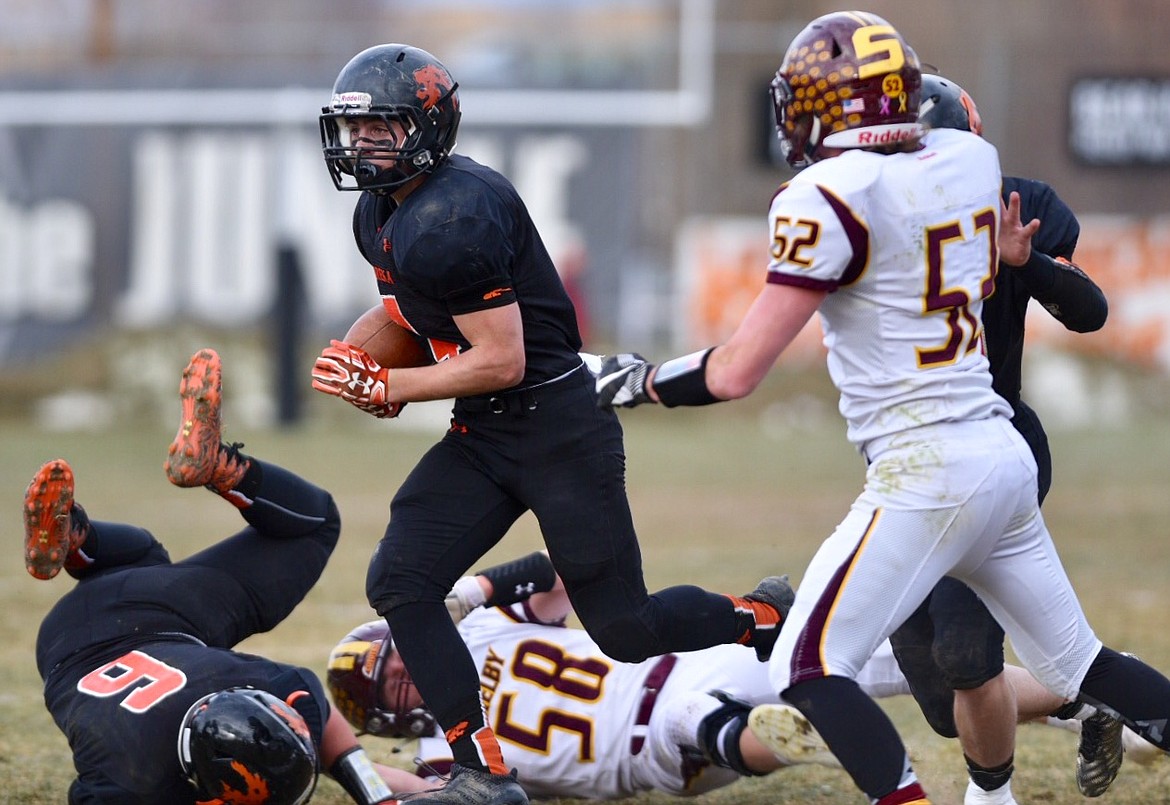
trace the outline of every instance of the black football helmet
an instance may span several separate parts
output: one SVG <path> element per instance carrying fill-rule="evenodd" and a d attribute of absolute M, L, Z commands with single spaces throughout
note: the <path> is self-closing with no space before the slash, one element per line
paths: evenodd
<path fill-rule="evenodd" d="M 300 805 L 309 801 L 318 778 L 318 758 L 307 724 L 295 709 L 271 694 L 252 688 L 230 688 L 202 697 L 191 706 L 181 724 L 178 741 L 178 754 L 183 771 L 190 778 L 203 798 L 224 802 L 262 802 L 271 805 Z"/>
<path fill-rule="evenodd" d="M 917 55 L 894 28 L 882 18 L 867 12 L 833 12 L 811 22 L 794 38 L 771 85 L 777 128 L 788 163 L 795 168 L 802 168 L 821 158 L 821 146 L 836 148 L 870 148 L 896 145 L 917 138 L 923 130 L 917 121 L 920 97 L 921 69 Z"/>
<path fill-rule="evenodd" d="M 417 690 L 409 674 L 404 670 L 401 677 L 391 681 L 392 693 L 382 696 L 388 686 L 382 677 L 386 659 L 394 649 L 388 625 L 384 620 L 374 620 L 355 628 L 334 647 L 329 658 L 326 679 L 334 704 L 359 735 L 370 734 L 385 737 L 415 738 L 432 734 L 436 726 L 436 718 L 425 706 L 410 704 L 411 694 Z"/>
<path fill-rule="evenodd" d="M 950 80 L 938 75 L 926 73 L 922 75 L 921 103 L 919 113 L 919 122 L 928 128 L 948 128 L 968 131 L 982 136 L 982 122 L 974 101 L 964 89 Z"/>
<path fill-rule="evenodd" d="M 442 64 L 427 51 L 401 44 L 385 44 L 369 48 L 354 56 L 341 71 L 334 84 L 330 104 L 322 108 L 319 123 L 325 162 L 338 190 L 368 190 L 381 193 L 394 189 L 420 174 L 435 170 L 454 150 L 461 113 L 456 83 Z M 395 121 L 406 127 L 406 141 L 397 146 L 389 141 L 351 140 L 347 118 L 382 117 L 386 122 Z M 394 160 L 394 165 L 388 168 L 372 164 L 369 160 Z"/>

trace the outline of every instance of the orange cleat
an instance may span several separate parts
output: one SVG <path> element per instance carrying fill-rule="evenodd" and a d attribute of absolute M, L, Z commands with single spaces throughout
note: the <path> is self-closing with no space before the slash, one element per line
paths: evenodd
<path fill-rule="evenodd" d="M 25 535 L 25 561 L 28 572 L 37 579 L 48 580 L 56 576 L 64 565 L 67 557 L 84 539 L 84 532 L 75 532 L 71 514 L 74 503 L 74 478 L 72 470 L 65 460 L 57 459 L 44 464 L 33 478 L 26 491 L 24 503 Z"/>
<path fill-rule="evenodd" d="M 222 392 L 221 359 L 213 349 L 203 349 L 193 355 L 183 373 L 179 391 L 182 405 L 182 417 L 179 429 L 169 448 L 167 460 L 164 467 L 171 484 L 181 487 L 205 486 L 221 494 L 229 493 L 243 476 L 248 466 L 248 459 L 238 453 L 238 445 L 223 445 L 221 413 Z"/>

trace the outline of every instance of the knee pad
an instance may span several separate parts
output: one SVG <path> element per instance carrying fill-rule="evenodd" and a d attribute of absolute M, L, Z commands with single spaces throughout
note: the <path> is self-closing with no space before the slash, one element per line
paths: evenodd
<path fill-rule="evenodd" d="M 376 548 L 367 570 L 366 583 L 366 593 L 369 604 L 381 616 L 394 609 L 408 604 L 425 601 L 432 602 L 443 602 L 451 584 L 444 586 L 442 581 L 420 570 L 413 571 L 410 562 L 404 558 L 403 552 L 397 550 L 385 540 L 381 540 Z"/>
<path fill-rule="evenodd" d="M 964 584 L 954 579 L 944 578 L 937 586 L 931 597 L 931 611 L 935 631 L 932 649 L 933 658 L 947 685 L 953 689 L 974 689 L 1001 674 L 1004 667 L 1004 631 L 975 593 Z"/>
<path fill-rule="evenodd" d="M 997 641 L 986 640 L 986 635 L 973 635 L 965 642 L 955 640 L 936 642 L 932 651 L 932 655 L 947 686 L 954 690 L 967 690 L 977 688 L 1002 673 L 1004 668 L 1004 659 L 1002 637 Z"/>
<path fill-rule="evenodd" d="M 628 663 L 637 663 L 662 653 L 648 648 L 654 641 L 653 635 L 645 629 L 636 616 L 629 614 L 587 622 L 582 616 L 582 622 L 586 630 L 606 655 L 615 660 Z"/>
<path fill-rule="evenodd" d="M 590 583 L 569 593 L 575 611 L 585 629 L 605 654 L 615 660 L 633 663 L 666 653 L 661 647 L 656 631 L 646 619 L 645 611 L 649 601 L 648 595 L 641 604 L 621 579 L 607 578 Z"/>

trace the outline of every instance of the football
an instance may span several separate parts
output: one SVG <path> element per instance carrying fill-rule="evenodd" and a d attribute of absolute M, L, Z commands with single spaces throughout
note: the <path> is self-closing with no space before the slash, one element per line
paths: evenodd
<path fill-rule="evenodd" d="M 408 368 L 428 365 L 433 362 L 430 354 L 420 339 L 392 320 L 380 302 L 362 314 L 351 326 L 342 340 L 347 343 L 362 348 L 384 368 Z"/>

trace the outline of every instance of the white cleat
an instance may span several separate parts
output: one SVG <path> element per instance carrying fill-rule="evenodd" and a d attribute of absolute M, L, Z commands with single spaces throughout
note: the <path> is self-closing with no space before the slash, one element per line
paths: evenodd
<path fill-rule="evenodd" d="M 748 727 L 754 736 L 785 765 L 817 764 L 841 769 L 841 764 L 829 749 L 820 735 L 799 710 L 787 704 L 764 704 L 754 707 L 749 716 Z"/>

